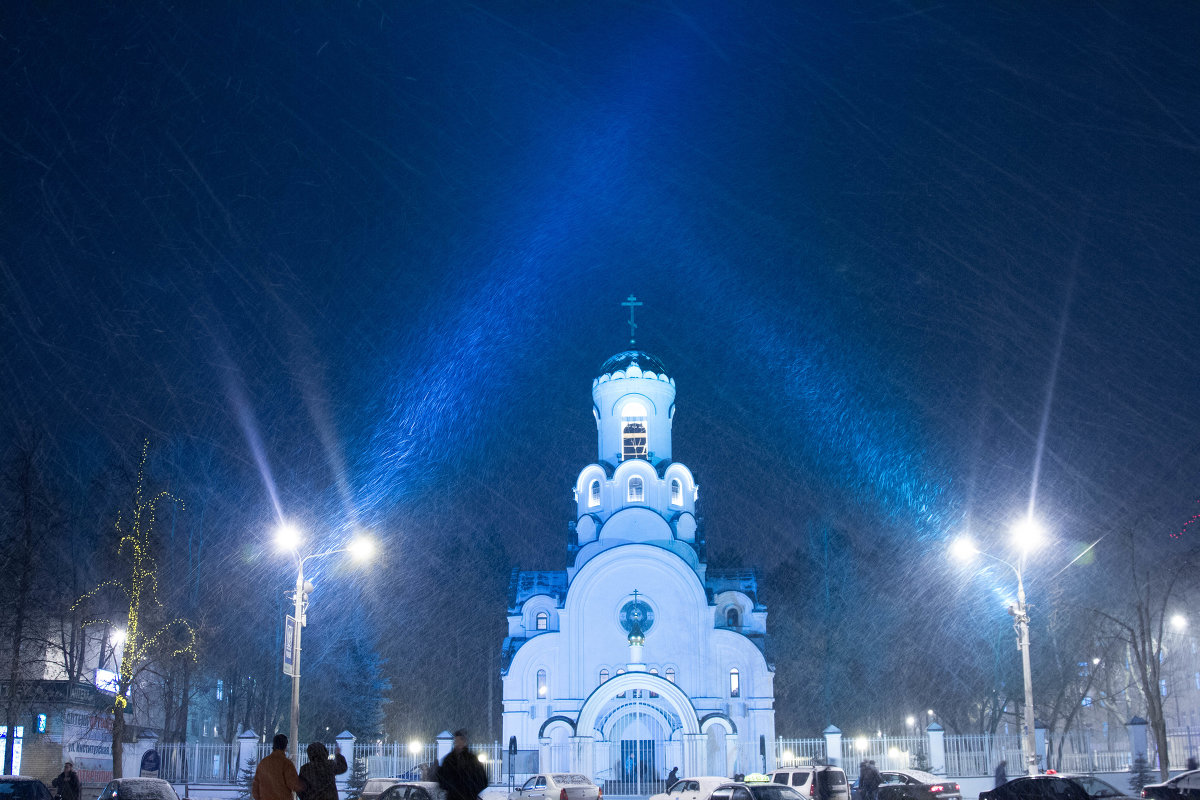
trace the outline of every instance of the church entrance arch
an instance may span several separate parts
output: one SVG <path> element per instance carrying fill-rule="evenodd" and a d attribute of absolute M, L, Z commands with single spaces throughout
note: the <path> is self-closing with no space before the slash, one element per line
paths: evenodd
<path fill-rule="evenodd" d="M 697 714 L 688 696 L 672 682 L 649 672 L 628 672 L 612 678 L 597 688 L 585 702 L 577 720 L 576 729 L 579 736 L 591 736 L 595 744 L 595 777 L 612 786 L 605 791 L 615 794 L 645 795 L 661 791 L 666 773 L 673 767 L 679 767 L 681 775 L 702 774 L 697 770 L 704 765 L 699 744 L 703 739 Z"/>

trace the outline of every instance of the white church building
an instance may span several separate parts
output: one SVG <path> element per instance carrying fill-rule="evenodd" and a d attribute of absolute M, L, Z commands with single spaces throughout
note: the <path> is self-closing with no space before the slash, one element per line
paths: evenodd
<path fill-rule="evenodd" d="M 540 769 L 581 771 L 598 781 L 660 781 L 673 766 L 681 775 L 729 776 L 772 768 L 774 735 L 773 666 L 766 658 L 766 609 L 759 600 L 754 569 L 718 569 L 708 565 L 703 530 L 697 519 L 698 488 L 688 467 L 671 459 L 676 384 L 658 358 L 632 349 L 609 358 L 592 384 L 592 397 L 598 435 L 598 461 L 584 467 L 575 483 L 576 520 L 569 526 L 568 553 L 573 562 L 563 571 L 513 571 L 508 600 L 508 631 L 502 654 L 504 742 L 515 736 L 519 749 L 540 751 Z"/>

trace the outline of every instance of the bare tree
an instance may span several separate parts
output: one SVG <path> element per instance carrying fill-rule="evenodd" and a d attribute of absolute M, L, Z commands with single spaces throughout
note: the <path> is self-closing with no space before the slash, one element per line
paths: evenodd
<path fill-rule="evenodd" d="M 42 479 L 38 439 L 33 436 L 24 436 L 17 445 L 5 487 L 9 499 L 2 560 L 4 574 L 13 578 L 14 592 L 7 593 L 6 614 L 8 621 L 4 642 L 9 651 L 8 692 L 4 712 L 8 731 L 13 732 L 19 723 L 29 679 L 35 678 L 43 659 L 44 604 L 35 594 L 36 585 L 44 585 L 36 557 L 37 545 L 53 524 L 53 503 Z M 3 773 L 13 773 L 15 735 L 6 736 L 3 758 Z"/>
<path fill-rule="evenodd" d="M 1130 531 L 1127 536 L 1129 564 L 1123 595 L 1126 599 L 1123 608 L 1116 604 L 1105 609 L 1095 609 L 1096 615 L 1107 623 L 1110 636 L 1124 646 L 1128 655 L 1133 681 L 1145 704 L 1145 711 L 1158 755 L 1158 766 L 1162 781 L 1167 779 L 1169 770 L 1168 745 L 1163 693 L 1164 630 L 1174 605 L 1185 601 L 1185 592 L 1194 591 L 1193 582 L 1180 579 L 1194 574 L 1197 560 L 1195 551 L 1182 554 L 1153 552 Z"/>

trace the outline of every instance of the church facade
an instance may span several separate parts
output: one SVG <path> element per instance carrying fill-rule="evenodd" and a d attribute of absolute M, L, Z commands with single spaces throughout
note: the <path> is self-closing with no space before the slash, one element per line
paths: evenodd
<path fill-rule="evenodd" d="M 581 771 L 598 782 L 654 783 L 676 766 L 681 776 L 729 776 L 772 768 L 774 734 L 773 667 L 766 658 L 766 609 L 759 600 L 754 569 L 718 569 L 708 564 L 703 530 L 697 516 L 698 487 L 688 467 L 672 459 L 672 427 L 675 411 L 675 384 L 658 358 L 632 349 L 609 358 L 592 384 L 592 399 L 598 435 L 598 459 L 581 470 L 574 486 L 576 513 L 568 534 L 569 567 L 561 571 L 513 571 L 508 600 L 508 630 L 502 653 L 504 742 L 514 736 L 521 750 L 539 750 L 540 769 Z"/>

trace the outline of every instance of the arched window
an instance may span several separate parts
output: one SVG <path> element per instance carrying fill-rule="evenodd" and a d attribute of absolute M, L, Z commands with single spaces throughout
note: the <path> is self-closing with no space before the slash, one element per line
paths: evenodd
<path fill-rule="evenodd" d="M 675 683 L 676 679 L 676 670 L 672 667 L 667 667 L 664 674 L 665 678 L 672 683 Z"/>
<path fill-rule="evenodd" d="M 544 631 L 548 630 L 548 624 L 549 616 L 547 612 L 543 611 L 539 611 L 536 615 L 535 620 L 535 629 L 539 631 Z"/>
<path fill-rule="evenodd" d="M 682 505 L 682 485 L 678 478 L 672 478 L 670 485 L 670 490 L 671 504 L 677 506 Z"/>
<path fill-rule="evenodd" d="M 545 698 L 548 693 L 548 679 L 546 670 L 539 670 L 537 673 L 537 696 L 540 698 Z"/>
<path fill-rule="evenodd" d="M 628 487 L 627 498 L 629 502 L 643 502 L 644 498 L 644 485 L 641 477 L 635 476 L 629 480 Z"/>
<path fill-rule="evenodd" d="M 599 675 L 599 683 L 603 683 L 610 679 L 610 674 L 609 669 L 605 668 L 600 670 Z"/>
<path fill-rule="evenodd" d="M 649 695 L 650 698 L 656 698 L 660 696 L 655 692 L 650 690 Z M 657 675 L 659 674 L 657 668 L 652 668 L 649 670 L 650 674 Z"/>
<path fill-rule="evenodd" d="M 601 485 L 599 480 L 593 480 L 590 485 L 589 492 L 589 506 L 592 507 L 599 506 L 601 502 Z"/>
<path fill-rule="evenodd" d="M 622 411 L 622 461 L 637 458 L 646 459 L 648 452 L 648 443 L 646 421 L 646 410 L 640 403 L 632 402 L 625 405 Z"/>
<path fill-rule="evenodd" d="M 626 670 L 624 668 L 620 668 L 616 671 L 616 675 L 620 675 L 625 674 Z M 619 698 L 625 698 L 627 693 L 623 691 L 615 695 Z"/>
<path fill-rule="evenodd" d="M 728 608 L 726 615 L 726 626 L 732 628 L 737 628 L 740 624 L 740 618 L 738 610 L 735 608 Z"/>
<path fill-rule="evenodd" d="M 730 670 L 729 676 L 730 696 L 732 698 L 740 697 L 740 678 L 739 671 L 735 668 Z"/>

